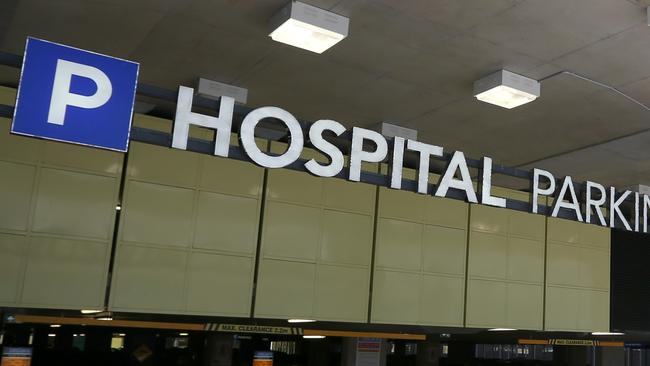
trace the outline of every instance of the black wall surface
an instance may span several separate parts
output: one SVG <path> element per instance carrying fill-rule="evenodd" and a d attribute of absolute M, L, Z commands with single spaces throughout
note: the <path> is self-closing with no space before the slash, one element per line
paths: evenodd
<path fill-rule="evenodd" d="M 650 235 L 619 230 L 611 230 L 611 290 L 610 294 L 611 304 L 611 314 L 610 321 L 612 330 L 627 330 L 650 331 Z"/>

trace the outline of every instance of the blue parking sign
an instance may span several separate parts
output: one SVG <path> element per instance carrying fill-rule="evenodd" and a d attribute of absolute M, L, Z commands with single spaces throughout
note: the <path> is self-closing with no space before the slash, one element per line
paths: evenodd
<path fill-rule="evenodd" d="M 128 142 L 133 112 L 139 65 L 138 63 L 29 37 L 27 41 L 11 132 L 19 134 L 125 152 L 128 150 Z"/>

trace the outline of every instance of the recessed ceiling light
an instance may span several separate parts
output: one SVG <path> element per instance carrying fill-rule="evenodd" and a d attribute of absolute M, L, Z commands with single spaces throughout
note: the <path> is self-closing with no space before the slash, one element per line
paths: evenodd
<path fill-rule="evenodd" d="M 316 320 L 306 319 L 288 319 L 287 321 L 290 323 L 307 323 L 316 322 Z"/>
<path fill-rule="evenodd" d="M 540 83 L 536 80 L 519 75 L 506 70 L 500 70 L 481 79 L 477 80 L 474 84 L 474 97 L 481 101 L 510 109 L 533 101 L 540 96 Z"/>
<path fill-rule="evenodd" d="M 320 335 L 304 335 L 303 338 L 308 339 L 322 339 L 326 338 L 326 336 Z"/>
<path fill-rule="evenodd" d="M 502 332 L 513 331 L 517 331 L 517 329 L 507 328 L 491 328 L 493 329 L 488 329 L 489 332 Z"/>
<path fill-rule="evenodd" d="M 621 336 L 625 334 L 621 332 L 620 332 L 592 332 L 591 334 L 595 336 Z"/>
<path fill-rule="evenodd" d="M 342 40 L 348 35 L 349 19 L 343 16 L 297 1 L 291 1 L 271 19 L 271 27 L 273 30 L 269 36 L 275 41 L 287 44 L 314 52 L 320 54 Z"/>

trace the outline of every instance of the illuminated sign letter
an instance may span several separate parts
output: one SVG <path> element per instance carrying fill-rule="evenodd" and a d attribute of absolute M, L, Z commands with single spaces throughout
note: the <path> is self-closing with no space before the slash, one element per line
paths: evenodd
<path fill-rule="evenodd" d="M 538 199 L 539 195 L 550 196 L 555 190 L 555 178 L 550 172 L 543 170 L 534 168 L 533 171 L 533 176 L 532 199 L 532 213 L 538 213 Z M 549 187 L 545 189 L 540 187 L 539 182 L 541 176 L 544 176 L 549 182 Z"/>
<path fill-rule="evenodd" d="M 395 136 L 393 144 L 393 152 L 391 162 L 391 178 L 390 187 L 394 189 L 401 189 L 402 182 L 403 159 L 404 151 L 405 139 L 401 137 Z"/>
<path fill-rule="evenodd" d="M 428 184 L 430 155 L 439 156 L 443 156 L 443 148 L 441 147 L 411 140 L 408 140 L 407 145 L 407 149 L 419 152 L 418 184 L 418 193 L 427 194 L 427 190 Z"/>
<path fill-rule="evenodd" d="M 616 200 L 616 192 L 615 187 L 610 187 L 610 203 L 609 207 L 610 213 L 610 227 L 613 228 L 615 227 L 615 219 L 617 215 L 627 230 L 631 232 L 631 227 L 622 213 L 619 207 L 632 192 L 630 191 L 626 191 Z"/>
<path fill-rule="evenodd" d="M 583 220 L 579 202 L 576 195 L 571 177 L 570 176 L 566 176 L 563 181 L 560 191 L 555 200 L 551 216 L 553 217 L 557 217 L 560 208 L 571 209 L 575 212 L 577 219 L 582 222 Z M 567 190 L 569 191 L 570 195 L 570 200 L 568 203 L 564 200 Z"/>
<path fill-rule="evenodd" d="M 453 155 L 442 178 L 441 178 L 437 189 L 435 195 L 439 197 L 445 197 L 449 188 L 453 188 L 465 191 L 468 202 L 478 203 L 477 199 L 464 155 L 461 151 L 456 151 Z M 457 169 L 460 173 L 462 179 L 456 179 L 455 176 Z"/>
<path fill-rule="evenodd" d="M 484 157 L 483 160 L 482 176 L 481 181 L 481 203 L 493 206 L 500 207 L 506 207 L 506 200 L 501 197 L 492 196 L 491 191 L 492 183 L 491 185 L 492 169 L 492 159 L 488 157 Z"/>
<path fill-rule="evenodd" d="M 261 107 L 249 113 L 242 122 L 240 129 L 240 143 L 251 160 L 262 167 L 271 168 L 282 168 L 294 162 L 299 158 L 303 148 L 304 141 L 302 129 L 295 117 L 288 112 L 280 108 L 274 107 Z M 287 126 L 290 137 L 289 147 L 284 153 L 278 156 L 274 156 L 268 155 L 260 150 L 255 141 L 255 129 L 260 121 L 266 118 L 274 118 L 280 120 Z"/>
<path fill-rule="evenodd" d="M 361 167 L 361 162 L 382 162 L 386 157 L 388 149 L 386 139 L 380 134 L 374 131 L 356 127 L 354 127 L 352 133 L 352 138 L 350 158 L 349 178 L 348 179 L 352 181 L 360 181 Z M 374 152 L 363 151 L 363 142 L 366 140 L 373 141 L 376 147 Z"/>
<path fill-rule="evenodd" d="M 342 169 L 344 165 L 344 160 L 343 153 L 334 145 L 323 138 L 322 133 L 326 130 L 332 131 L 338 136 L 345 132 L 345 127 L 336 121 L 328 120 L 319 120 L 312 125 L 309 132 L 309 138 L 312 145 L 319 150 L 330 157 L 330 162 L 327 166 L 319 163 L 314 159 L 309 160 L 305 165 L 308 171 L 315 175 L 323 177 L 332 177 L 338 174 Z"/>
<path fill-rule="evenodd" d="M 601 226 L 607 226 L 601 207 L 605 204 L 607 198 L 605 188 L 600 184 L 590 181 L 586 181 L 586 191 L 585 214 L 587 223 L 591 223 L 592 207 L 597 215 L 599 221 Z M 594 188 L 598 190 L 600 194 L 600 198 L 596 200 L 593 197 L 593 190 Z"/>
<path fill-rule="evenodd" d="M 227 157 L 230 145 L 230 138 L 234 106 L 234 99 L 225 95 L 221 97 L 219 112 L 219 117 L 215 117 L 192 112 L 192 107 L 194 91 L 192 88 L 180 86 L 178 96 L 176 113 L 174 121 L 172 141 L 172 147 L 186 151 L 190 125 L 195 125 L 215 130 L 215 140 L 214 155 L 218 156 Z"/>

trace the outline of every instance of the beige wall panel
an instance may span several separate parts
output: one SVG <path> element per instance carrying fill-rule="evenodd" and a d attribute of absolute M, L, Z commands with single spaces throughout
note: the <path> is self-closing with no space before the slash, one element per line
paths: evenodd
<path fill-rule="evenodd" d="M 27 230 L 31 204 L 31 198 L 36 171 L 36 167 L 32 166 L 9 162 L 0 161 L 0 201 L 4 210 L 0 210 L 0 229 L 23 231 Z"/>
<path fill-rule="evenodd" d="M 447 326 L 461 326 L 463 322 L 465 274 L 467 239 L 468 205 L 463 202 L 437 198 L 411 192 L 379 188 L 378 223 L 375 256 L 375 266 L 371 315 L 371 322 L 378 323 L 413 324 Z"/>
<path fill-rule="evenodd" d="M 258 288 L 256 297 L 255 312 L 255 317 L 282 318 L 294 318 L 313 319 L 314 296 L 316 275 L 316 265 L 311 263 L 305 263 L 267 259 L 260 263 L 260 273 L 258 279 Z"/>
<path fill-rule="evenodd" d="M 19 302 L 19 293 L 22 283 L 22 276 L 28 249 L 26 237 L 22 235 L 0 234 L 0 279 L 0 303 L 9 304 L 15 304 Z"/>
<path fill-rule="evenodd" d="M 608 228 L 559 219 L 548 218 L 548 249 L 546 269 L 547 273 L 546 322 L 545 329 L 550 330 L 583 331 L 607 331 L 609 327 L 610 248 L 610 233 Z M 570 307 L 573 319 L 567 319 L 566 310 L 568 298 L 571 302 Z"/>
<path fill-rule="evenodd" d="M 305 173 L 272 168 L 268 173 L 264 226 L 262 236 L 255 310 L 255 317 L 285 318 L 304 317 L 309 319 L 366 322 L 367 315 L 376 187 L 366 184 L 349 182 L 334 178 L 319 178 Z M 296 300 L 297 295 L 285 287 L 292 286 L 292 282 L 285 281 L 281 271 L 293 273 L 297 268 L 308 269 L 312 275 L 291 281 L 300 281 L 301 295 L 308 298 Z M 291 297 L 296 304 L 287 304 L 276 294 L 291 292 Z M 307 149 L 302 158 L 309 158 L 315 154 Z M 281 151 L 278 144 L 273 144 L 277 152 Z"/>
<path fill-rule="evenodd" d="M 260 215 L 263 169 L 248 163 L 162 147 L 133 143 L 129 158 L 115 271 L 109 307 L 113 310 L 215 316 L 250 316 L 253 277 Z M 156 271 L 161 271 L 160 278 L 155 277 Z"/>
<path fill-rule="evenodd" d="M 178 150 L 140 143 L 132 143 L 130 146 L 129 158 L 127 171 L 130 178 L 163 184 L 185 187 L 190 187 L 195 185 L 199 172 L 199 154 L 186 152 Z"/>
<path fill-rule="evenodd" d="M 506 324 L 510 327 L 516 329 L 537 329 L 543 322 L 543 314 L 544 290 L 543 285 L 535 285 L 512 283 L 507 284 L 507 320 Z"/>
<path fill-rule="evenodd" d="M 159 312 L 176 312 L 183 309 L 185 294 L 184 287 L 185 270 L 187 266 L 187 253 L 179 250 L 172 249 L 152 248 L 122 245 L 120 249 L 116 261 L 111 297 L 114 310 L 125 310 Z"/>
<path fill-rule="evenodd" d="M 257 240 L 256 230 L 251 230 L 251 224 L 258 221 L 258 200 L 254 198 L 244 197 L 208 192 L 200 192 L 198 199 L 198 209 L 194 234 L 194 247 L 205 249 L 252 255 L 255 253 Z"/>
<path fill-rule="evenodd" d="M 0 159 L 8 161 L 31 163 L 36 163 L 40 161 L 44 145 L 44 141 L 23 136 L 13 135 L 9 133 L 10 129 L 11 121 L 10 119 L 0 118 L 0 127 L 2 127 L 2 133 L 0 133 Z"/>
<path fill-rule="evenodd" d="M 377 242 L 376 247 L 376 260 L 375 265 L 379 268 L 384 268 L 408 270 L 419 271 L 421 265 L 422 243 L 422 224 L 390 219 L 379 219 L 379 225 Z"/>
<path fill-rule="evenodd" d="M 60 170 L 45 168 L 41 170 L 33 226 L 33 230 L 39 232 L 75 236 L 80 236 L 108 240 L 111 234 L 112 223 L 111 219 L 114 214 L 115 206 L 115 178 L 99 176 Z"/>
<path fill-rule="evenodd" d="M 375 270 L 374 274 L 372 307 L 371 314 L 371 323 L 398 324 L 419 324 L 420 282 L 421 275 L 416 273 L 400 272 L 381 270 Z"/>
<path fill-rule="evenodd" d="M 467 293 L 466 326 L 514 328 L 539 330 L 543 329 L 545 237 L 546 224 L 544 216 L 481 205 L 470 205 L 470 228 L 468 262 L 468 286 Z M 522 200 L 521 192 L 499 189 L 494 192 L 500 196 Z"/>
<path fill-rule="evenodd" d="M 264 229 L 264 238 L 263 255 L 270 257 L 290 258 L 315 262 L 318 251 L 318 244 L 321 233 L 321 228 L 322 210 L 318 208 L 304 206 L 300 206 L 277 202 L 269 202 L 267 209 L 267 220 Z"/>
<path fill-rule="evenodd" d="M 22 300 L 24 304 L 47 304 L 56 308 L 101 308 L 103 304 L 107 269 L 105 265 L 110 254 L 108 244 L 95 242 L 32 236 L 30 242 L 30 251 L 25 276 Z"/>
<path fill-rule="evenodd" d="M 249 315 L 251 309 L 241 304 L 250 304 L 252 292 L 252 276 L 254 261 L 251 257 L 239 257 L 224 255 L 216 255 L 196 252 L 191 254 L 188 265 L 187 284 L 187 309 L 189 313 L 216 313 L 233 316 L 244 317 Z"/>
<path fill-rule="evenodd" d="M 369 286 L 369 281 L 366 268 L 320 265 L 317 270 L 315 292 L 314 313 L 318 319 L 337 321 L 343 321 L 358 322 L 362 319 L 367 318 L 367 294 Z"/>
<path fill-rule="evenodd" d="M 189 247 L 192 237 L 192 219 L 194 195 L 194 190 L 142 182 L 134 181 L 129 183 L 126 190 L 125 203 L 123 207 L 123 230 L 122 237 L 124 241 L 183 247 Z"/>
<path fill-rule="evenodd" d="M 455 274 L 455 275 L 464 276 L 465 272 L 467 237 L 466 231 L 459 229 L 429 225 L 425 225 L 423 236 L 421 257 L 422 259 L 422 271 L 432 273 Z"/>
<path fill-rule="evenodd" d="M 458 309 L 464 304 L 465 288 L 465 282 L 463 278 L 428 275 L 421 276 L 419 311 L 419 323 L 426 324 L 456 326 L 463 323 L 463 312 Z"/>
<path fill-rule="evenodd" d="M 44 145 L 43 162 L 54 166 L 58 166 L 66 168 L 79 169 L 112 175 L 116 175 L 120 174 L 122 166 L 122 159 L 116 159 L 116 153 L 110 151 L 94 148 L 63 143 L 53 142 L 46 142 Z"/>
<path fill-rule="evenodd" d="M 372 251 L 371 245 L 373 238 L 372 228 L 374 219 L 370 216 L 331 210 L 323 210 L 322 223 L 322 239 L 320 249 L 320 258 L 322 263 L 331 263 L 366 266 L 370 266 Z"/>
<path fill-rule="evenodd" d="M 467 305 L 466 322 L 468 327 L 485 327 L 489 328 L 498 327 L 507 327 L 508 322 L 507 319 L 507 289 L 508 283 L 499 281 L 474 280 L 470 279 L 467 285 Z"/>

